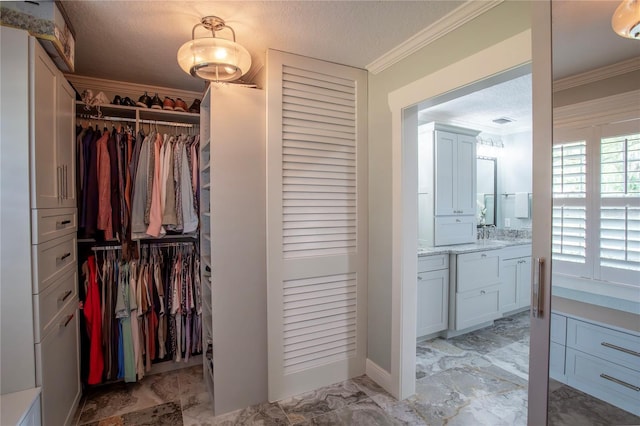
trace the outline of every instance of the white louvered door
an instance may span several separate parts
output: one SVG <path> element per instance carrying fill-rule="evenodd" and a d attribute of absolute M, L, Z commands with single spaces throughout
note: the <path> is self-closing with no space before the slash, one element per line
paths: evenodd
<path fill-rule="evenodd" d="M 366 352 L 367 214 L 367 161 L 366 143 L 367 85 L 366 71 L 271 50 L 268 54 L 267 96 L 268 104 L 267 134 L 268 294 L 269 399 L 273 401 L 353 377 L 364 373 Z"/>

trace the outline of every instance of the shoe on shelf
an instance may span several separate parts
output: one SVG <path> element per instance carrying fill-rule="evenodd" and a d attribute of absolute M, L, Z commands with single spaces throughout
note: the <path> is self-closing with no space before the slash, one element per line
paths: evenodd
<path fill-rule="evenodd" d="M 157 93 L 156 93 L 154 97 L 152 98 L 151 103 L 151 109 L 163 109 L 163 103 Z"/>
<path fill-rule="evenodd" d="M 192 104 L 189 108 L 189 112 L 192 113 L 200 113 L 200 108 L 201 100 L 199 99 L 195 99 Z"/>
<path fill-rule="evenodd" d="M 122 99 L 122 105 L 124 106 L 128 106 L 135 107 L 136 105 L 136 103 L 128 97 L 125 97 L 123 101 Z"/>
<path fill-rule="evenodd" d="M 113 105 L 122 105 L 123 103 L 123 101 L 120 95 L 115 95 L 115 96 L 112 102 Z"/>
<path fill-rule="evenodd" d="M 176 98 L 175 103 L 174 110 L 176 111 L 187 112 L 187 104 L 180 98 Z"/>
<path fill-rule="evenodd" d="M 139 99 L 137 103 L 137 106 L 146 108 L 150 108 L 151 106 L 151 99 L 148 95 L 146 91 Z"/>
<path fill-rule="evenodd" d="M 174 110 L 175 102 L 174 100 L 168 97 L 166 97 L 164 98 L 163 107 L 161 107 L 165 110 Z"/>

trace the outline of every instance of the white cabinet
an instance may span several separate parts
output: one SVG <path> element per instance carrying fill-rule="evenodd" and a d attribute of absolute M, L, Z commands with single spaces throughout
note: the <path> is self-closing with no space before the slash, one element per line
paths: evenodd
<path fill-rule="evenodd" d="M 448 325 L 449 281 L 448 258 L 448 254 L 442 254 L 423 257 L 419 257 L 418 262 L 417 301 L 417 337 L 421 337 L 447 329 Z"/>
<path fill-rule="evenodd" d="M 563 313 L 552 313 L 551 322 L 551 338 L 550 371 L 551 377 L 581 391 L 596 397 L 636 415 L 640 415 L 640 365 L 638 358 L 640 351 L 640 333 L 624 329 L 614 329 L 602 324 L 568 316 Z"/>
<path fill-rule="evenodd" d="M 450 319 L 450 329 L 457 331 L 482 324 L 501 317 L 501 313 L 499 301 L 500 297 L 500 263 L 499 250 L 486 250 L 477 252 L 451 255 L 451 282 L 455 283 L 450 292 L 450 297 L 456 302 L 451 306 Z"/>
<path fill-rule="evenodd" d="M 77 219 L 75 185 L 74 91 L 37 41 L 25 31 L 1 26 L 2 58 L 1 65 L 3 106 L 11 104 L 11 108 L 2 108 L 2 167 L 1 196 L 3 209 L 2 222 L 2 330 L 1 336 L 2 358 L 2 392 L 7 393 L 41 386 L 42 422 L 47 425 L 68 425 L 80 399 L 78 326 L 77 309 L 77 250 L 76 239 Z M 11 158 L 10 163 L 5 162 L 5 154 Z"/>
<path fill-rule="evenodd" d="M 425 198 L 419 202 L 419 221 L 426 221 L 423 234 L 418 238 L 427 245 L 435 246 L 473 242 L 476 238 L 476 138 L 478 131 L 433 123 L 420 126 L 418 147 L 419 167 L 419 197 Z"/>
<path fill-rule="evenodd" d="M 501 312 L 507 312 L 526 307 L 530 305 L 531 283 L 531 245 L 524 245 L 522 246 L 508 247 L 501 250 L 500 257 L 501 278 L 500 303 Z"/>
<path fill-rule="evenodd" d="M 203 359 L 203 377 L 213 402 L 214 413 L 220 414 L 264 401 L 266 394 L 266 341 L 255 337 L 266 331 L 266 286 L 265 169 L 265 96 L 262 90 L 212 84 L 205 94 L 201 104 L 201 240 L 201 274 L 203 301 L 203 340 L 208 344 Z M 264 388 L 255 384 L 262 383 Z"/>
<path fill-rule="evenodd" d="M 466 215 L 475 216 L 476 206 L 475 197 L 476 155 L 476 140 L 474 136 L 435 130 L 435 216 Z"/>
<path fill-rule="evenodd" d="M 32 154 L 31 158 L 32 208 L 76 207 L 75 190 L 75 154 L 74 139 L 75 93 L 60 71 L 55 66 L 44 49 L 32 38 L 30 42 L 30 65 L 32 70 L 30 110 L 33 121 L 33 133 L 31 137 Z"/>

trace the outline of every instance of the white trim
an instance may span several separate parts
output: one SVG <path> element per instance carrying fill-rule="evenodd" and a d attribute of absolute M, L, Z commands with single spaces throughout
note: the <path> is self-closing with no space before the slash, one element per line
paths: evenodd
<path fill-rule="evenodd" d="M 371 360 L 367 358 L 366 361 L 366 375 L 379 385 L 389 392 L 391 392 L 391 374 Z"/>
<path fill-rule="evenodd" d="M 640 287 L 633 284 L 599 280 L 553 272 L 553 288 L 560 287 L 592 294 L 630 301 L 635 301 L 639 300 L 640 292 Z"/>
<path fill-rule="evenodd" d="M 451 32 L 475 18 L 503 2 L 503 0 L 489 0 L 485 1 L 468 1 L 435 22 L 400 44 L 382 55 L 367 65 L 365 69 L 375 75 L 381 72 L 429 44 Z"/>
<path fill-rule="evenodd" d="M 415 354 L 416 336 L 415 307 L 417 284 L 415 277 L 417 273 L 417 259 L 415 250 L 411 253 L 409 248 L 412 238 L 417 240 L 417 216 L 412 210 L 411 195 L 404 185 L 411 177 L 405 163 L 407 151 L 412 151 L 403 147 L 403 114 L 405 109 L 420 102 L 529 63 L 531 59 L 531 30 L 526 30 L 462 60 L 424 77 L 388 94 L 388 100 L 392 116 L 392 337 L 391 364 L 391 392 L 397 399 L 404 399 L 415 393 Z"/>
<path fill-rule="evenodd" d="M 640 90 L 634 90 L 629 92 L 596 99 L 569 105 L 554 108 L 554 129 L 569 127 L 575 128 L 600 125 L 637 118 L 640 111 Z"/>
<path fill-rule="evenodd" d="M 151 97 L 157 92 L 162 100 L 166 96 L 173 98 L 180 98 L 189 103 L 197 98 L 201 99 L 204 93 L 205 89 L 201 92 L 183 90 L 172 88 L 126 82 L 83 76 L 75 74 L 65 74 L 65 78 L 69 80 L 76 90 L 81 94 L 86 89 L 91 89 L 95 95 L 100 91 L 105 92 L 110 101 L 117 94 L 124 98 L 126 96 L 130 97 L 134 102 L 146 91 Z"/>
<path fill-rule="evenodd" d="M 570 76 L 554 81 L 553 86 L 553 92 L 559 92 L 571 88 L 584 85 L 613 77 L 640 70 L 640 57 L 636 57 L 621 62 L 596 69 Z"/>

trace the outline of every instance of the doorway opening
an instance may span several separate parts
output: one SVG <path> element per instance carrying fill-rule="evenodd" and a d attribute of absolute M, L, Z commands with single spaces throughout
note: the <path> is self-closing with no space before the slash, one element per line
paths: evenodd
<path fill-rule="evenodd" d="M 530 67 L 525 65 L 451 92 L 446 100 L 430 99 L 414 107 L 417 112 L 417 227 L 415 231 L 418 237 L 415 370 L 416 390 L 413 405 L 425 419 L 446 418 L 474 424 L 526 424 L 529 351 L 529 316 L 531 273 L 531 228 L 530 199 L 532 191 L 532 96 Z M 404 126 L 414 126 L 416 119 L 408 119 Z M 404 144 L 416 143 L 408 137 Z M 415 255 L 407 251 L 406 257 Z"/>

